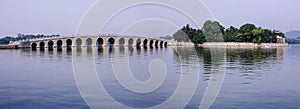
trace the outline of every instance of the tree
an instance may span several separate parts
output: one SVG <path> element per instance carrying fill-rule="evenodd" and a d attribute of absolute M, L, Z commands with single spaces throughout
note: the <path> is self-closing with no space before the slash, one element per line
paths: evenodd
<path fill-rule="evenodd" d="M 185 31 L 184 32 L 182 28 L 180 31 L 179 29 L 176 33 L 175 32 L 173 36 L 176 41 L 181 42 L 189 42 L 190 40 Z"/>
<path fill-rule="evenodd" d="M 255 28 L 256 30 L 256 26 L 253 24 L 246 24 L 242 26 L 241 26 L 239 30 L 239 34 L 240 33 L 238 37 L 238 40 L 244 42 L 253 42 L 253 40 L 255 37 L 252 32 Z"/>
<path fill-rule="evenodd" d="M 202 44 L 207 41 L 206 40 L 206 39 L 202 31 L 203 30 L 198 29 L 197 31 L 196 29 L 196 34 L 194 38 L 193 36 L 192 42 L 198 44 Z"/>
<path fill-rule="evenodd" d="M 176 41 L 181 42 L 192 42 L 196 44 L 203 43 L 206 41 L 205 36 L 204 38 L 203 32 L 199 29 L 194 29 L 189 26 L 189 24 L 187 24 L 187 25 L 183 27 L 183 28 L 179 30 L 175 33 L 174 34 L 173 36 Z"/>
<path fill-rule="evenodd" d="M 252 35 L 253 33 L 254 38 L 252 39 L 253 43 L 260 43 L 258 44 L 262 43 L 262 36 L 264 32 L 264 28 L 263 30 L 260 26 L 259 28 L 256 28 L 252 30 Z"/>
<path fill-rule="evenodd" d="M 218 23 L 220 22 L 215 21 L 211 21 L 209 20 L 205 22 L 203 27 L 202 30 L 205 36 L 207 41 L 210 42 L 223 42 L 224 40 L 223 41 L 224 28 L 223 26 Z"/>
<path fill-rule="evenodd" d="M 271 30 L 265 29 L 264 28 L 264 32 L 262 34 L 262 43 L 271 43 L 272 41 L 273 36 L 275 36 L 275 35 Z"/>
<path fill-rule="evenodd" d="M 237 35 L 238 37 L 239 30 L 236 28 L 232 26 L 229 27 L 231 28 L 226 29 L 224 35 L 224 41 L 227 42 L 233 42 L 237 41 L 236 38 Z"/>
<path fill-rule="evenodd" d="M 256 29 L 256 26 L 253 24 L 246 24 L 240 27 L 240 33 L 251 33 L 252 31 L 252 30 Z"/>

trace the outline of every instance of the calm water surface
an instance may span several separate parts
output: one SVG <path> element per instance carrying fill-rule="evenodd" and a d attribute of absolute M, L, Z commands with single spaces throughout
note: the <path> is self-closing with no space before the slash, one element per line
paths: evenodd
<path fill-rule="evenodd" d="M 189 73 L 182 73 L 183 69 L 189 72 L 187 68 L 191 67 L 199 69 L 199 81 L 197 85 L 197 89 L 191 100 L 185 108 L 198 109 L 213 70 L 218 70 L 218 66 L 225 66 L 226 70 L 224 82 L 219 94 L 215 101 L 210 108 L 215 109 L 300 109 L 300 46 L 294 45 L 288 48 L 248 49 L 224 49 L 191 47 L 145 48 L 124 48 L 120 47 L 114 48 L 104 48 L 100 49 L 92 48 L 78 48 L 70 50 L 65 49 L 59 50 L 32 50 L 28 49 L 16 50 L 0 50 L 0 109 L 30 109 L 34 108 L 43 109 L 88 109 L 89 107 L 81 96 L 75 82 L 72 63 L 75 56 L 88 56 L 93 58 L 98 76 L 109 95 L 115 100 L 124 105 L 136 108 L 145 108 L 155 106 L 160 104 L 167 100 L 176 90 L 182 75 L 192 75 Z M 159 59 L 164 62 L 167 70 L 165 81 L 158 89 L 150 93 L 136 93 L 128 90 L 121 85 L 117 80 L 114 75 L 111 62 L 121 58 L 126 58 L 129 62 L 129 68 L 136 79 L 142 81 L 148 80 L 151 76 L 149 72 L 149 64 L 155 59 Z M 115 108 L 114 105 L 107 104 L 110 108 Z M 196 84 L 185 84 L 184 85 L 191 86 Z M 195 65 L 195 61 L 199 62 L 199 65 Z"/>

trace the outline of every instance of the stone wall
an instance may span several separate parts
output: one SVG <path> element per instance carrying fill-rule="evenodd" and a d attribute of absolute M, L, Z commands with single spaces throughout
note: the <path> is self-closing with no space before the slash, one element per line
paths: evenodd
<path fill-rule="evenodd" d="M 286 43 L 264 43 L 260 44 L 250 43 L 232 42 L 206 42 L 208 43 L 200 44 L 199 45 L 199 46 L 206 47 L 219 47 L 234 48 L 252 48 L 259 47 L 263 48 L 278 47 L 286 47 L 290 46 Z"/>

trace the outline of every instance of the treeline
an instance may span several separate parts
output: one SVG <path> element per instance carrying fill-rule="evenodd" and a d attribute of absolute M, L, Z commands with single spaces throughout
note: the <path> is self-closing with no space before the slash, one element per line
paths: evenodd
<path fill-rule="evenodd" d="M 220 25 L 220 23 L 216 21 L 212 21 L 208 20 L 209 21 L 206 21 L 201 29 L 195 29 L 191 28 L 188 24 L 181 29 L 177 31 L 177 32 L 173 34 L 174 39 L 179 42 L 188 42 L 190 41 L 196 44 L 201 44 L 205 42 L 243 42 L 264 43 L 274 43 L 278 42 L 276 36 L 278 35 L 284 38 L 285 36 L 282 32 L 265 29 L 261 28 L 262 27 L 257 27 L 253 24 L 246 24 L 240 27 L 241 28 L 236 28 L 232 26 L 226 29 L 225 28 L 224 26 Z"/>
<path fill-rule="evenodd" d="M 46 35 L 40 34 L 38 35 L 19 35 L 16 37 L 8 36 L 0 39 L 0 44 L 4 45 L 9 44 L 10 41 L 16 41 L 29 39 L 36 38 L 52 37 L 56 37 L 61 35 Z"/>

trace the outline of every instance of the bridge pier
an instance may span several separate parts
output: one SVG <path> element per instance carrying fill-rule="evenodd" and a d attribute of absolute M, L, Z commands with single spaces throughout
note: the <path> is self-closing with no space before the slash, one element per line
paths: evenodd
<path fill-rule="evenodd" d="M 40 48 L 40 42 L 37 42 L 37 44 L 36 48 Z"/>
<path fill-rule="evenodd" d="M 94 47 L 97 47 L 97 39 L 99 38 L 91 38 L 92 40 L 92 45 L 90 46 Z"/>
<path fill-rule="evenodd" d="M 48 48 L 48 42 L 50 41 L 44 41 L 44 44 L 45 42 L 44 48 Z"/>
<path fill-rule="evenodd" d="M 57 48 L 57 41 L 59 40 L 55 40 L 53 41 L 54 45 L 53 43 L 53 48 Z"/>
<path fill-rule="evenodd" d="M 73 39 L 72 42 L 72 47 L 76 47 L 77 45 L 76 40 L 78 39 Z"/>
<path fill-rule="evenodd" d="M 86 38 L 81 38 L 82 42 L 81 47 L 86 47 L 87 45 L 86 40 L 88 39 Z"/>
<path fill-rule="evenodd" d="M 66 47 L 66 39 L 62 39 L 62 43 L 63 41 L 62 46 L 62 47 Z"/>

